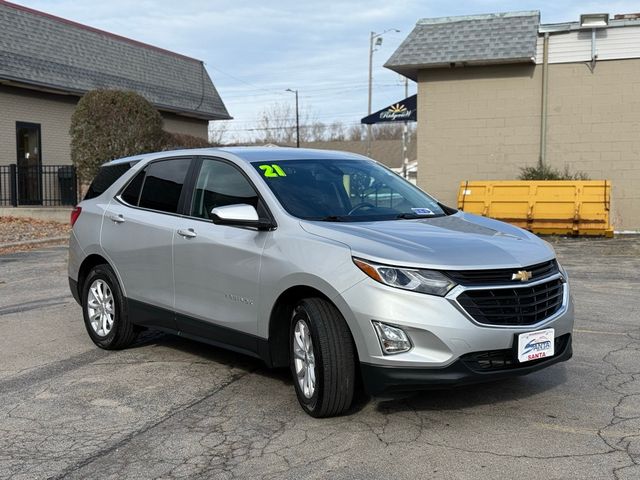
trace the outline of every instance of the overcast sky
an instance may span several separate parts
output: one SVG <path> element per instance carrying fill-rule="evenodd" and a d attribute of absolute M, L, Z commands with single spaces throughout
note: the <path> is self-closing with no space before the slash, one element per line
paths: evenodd
<path fill-rule="evenodd" d="M 374 72 L 373 111 L 404 98 L 404 85 L 402 77 L 382 66 L 420 18 L 524 10 L 540 10 L 542 23 L 549 23 L 578 20 L 580 13 L 607 12 L 612 14 L 639 11 L 640 6 L 634 1 L 556 1 L 438 0 L 429 1 L 407 0 L 293 1 L 243 0 L 112 0 L 101 2 L 86 0 L 12 0 L 20 4 L 203 60 L 211 77 L 234 120 L 228 126 L 229 133 L 245 139 L 257 125 L 258 114 L 275 102 L 294 102 L 293 94 L 285 92 L 287 88 L 298 89 L 302 107 L 312 118 L 328 123 L 338 120 L 347 125 L 356 124 L 367 112 L 367 95 L 369 32 L 397 28 L 401 33 L 390 32 L 384 35 L 384 43 L 374 54 Z M 415 84 L 410 81 L 410 94 L 415 93 Z"/>

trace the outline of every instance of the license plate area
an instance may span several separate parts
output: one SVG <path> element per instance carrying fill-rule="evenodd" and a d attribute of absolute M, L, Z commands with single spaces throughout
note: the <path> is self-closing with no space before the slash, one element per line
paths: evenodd
<path fill-rule="evenodd" d="M 555 345 L 555 332 L 553 328 L 523 333 L 517 336 L 517 358 L 519 363 L 523 363 L 544 358 L 552 357 L 555 353 L 554 349 Z"/>

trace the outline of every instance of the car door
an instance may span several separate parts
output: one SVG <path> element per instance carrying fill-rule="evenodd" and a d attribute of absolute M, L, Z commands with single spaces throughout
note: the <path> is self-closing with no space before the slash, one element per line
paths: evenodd
<path fill-rule="evenodd" d="M 174 235 L 175 308 L 179 327 L 184 333 L 236 346 L 245 350 L 255 351 L 256 343 L 260 264 L 262 251 L 269 232 L 248 228 L 217 225 L 210 220 L 211 210 L 216 207 L 237 204 L 251 204 L 260 212 L 263 207 L 255 188 L 237 166 L 225 160 L 203 157 L 199 162 L 190 201 L 185 203 L 187 216 L 181 219 Z"/>
<path fill-rule="evenodd" d="M 150 324 L 176 330 L 173 308 L 174 286 L 173 279 L 172 244 L 174 231 L 182 224 L 178 214 L 181 204 L 182 190 L 192 160 L 191 156 L 155 161 L 149 164 L 131 180 L 118 197 L 111 201 L 104 218 L 101 236 L 101 245 L 118 273 L 126 295 L 133 321 L 139 324 Z"/>

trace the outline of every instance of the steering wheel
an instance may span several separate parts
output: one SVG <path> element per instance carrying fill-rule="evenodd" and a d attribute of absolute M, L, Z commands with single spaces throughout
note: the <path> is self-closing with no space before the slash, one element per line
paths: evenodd
<path fill-rule="evenodd" d="M 368 202 L 362 202 L 354 207 L 349 211 L 347 215 L 349 216 L 361 209 L 367 207 L 372 208 L 376 208 L 376 206 Z"/>

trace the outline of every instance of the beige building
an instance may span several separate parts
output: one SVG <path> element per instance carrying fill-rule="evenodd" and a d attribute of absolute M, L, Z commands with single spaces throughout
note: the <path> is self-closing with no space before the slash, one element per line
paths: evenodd
<path fill-rule="evenodd" d="M 418 82 L 418 185 L 450 205 L 455 205 L 458 186 L 463 180 L 516 179 L 522 167 L 534 166 L 541 160 L 553 168 L 585 173 L 592 179 L 610 179 L 613 185 L 611 211 L 615 230 L 640 230 L 640 59 L 640 20 L 637 15 L 619 16 L 596 28 L 575 22 L 549 25 L 539 24 L 539 12 L 515 12 L 502 14 L 420 20 L 413 31 L 388 61 L 386 66 Z"/>
<path fill-rule="evenodd" d="M 207 138 L 209 121 L 231 118 L 201 61 L 21 6 L 0 0 L 0 206 L 13 204 L 28 205 L 56 204 L 61 202 L 58 180 L 66 175 L 67 170 L 52 166 L 71 165 L 69 131 L 71 116 L 80 97 L 89 90 L 104 88 L 136 91 L 151 102 L 163 117 L 165 130 Z"/>

